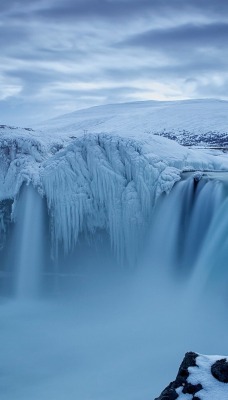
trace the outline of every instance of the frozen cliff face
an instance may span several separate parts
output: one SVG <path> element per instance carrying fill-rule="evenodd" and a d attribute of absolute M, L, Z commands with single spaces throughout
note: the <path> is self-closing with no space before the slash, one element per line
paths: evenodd
<path fill-rule="evenodd" d="M 213 400 L 219 400 L 228 398 L 228 358 L 221 356 L 207 356 L 190 352 L 185 355 L 180 367 L 175 381 L 170 383 L 169 385 L 156 400 Z"/>
<path fill-rule="evenodd" d="M 168 193 L 176 181 L 180 179 L 180 171 L 170 163 L 160 157 L 155 153 L 146 154 L 143 143 L 116 137 L 104 135 L 89 135 L 76 139 L 63 150 L 43 164 L 42 177 L 43 189 L 47 198 L 48 206 L 52 217 L 53 235 L 55 243 L 62 242 L 66 253 L 76 244 L 80 231 L 92 233 L 99 229 L 105 229 L 109 234 L 112 246 L 119 259 L 126 259 L 130 261 L 137 254 L 141 236 L 145 229 L 153 208 L 159 196 L 164 192 Z"/>
<path fill-rule="evenodd" d="M 0 177 L 0 199 L 10 198 L 14 198 L 18 192 L 23 181 L 26 180 L 31 181 L 29 180 L 37 181 L 37 171 L 37 167 L 42 160 L 43 154 L 42 144 L 30 135 L 26 135 L 23 130 L 6 128 L 0 130 L 0 168 L 1 172 Z"/>
<path fill-rule="evenodd" d="M 57 254 L 59 245 L 67 252 L 74 247 L 81 232 L 92 235 L 99 230 L 104 230 L 108 233 L 113 250 L 119 260 L 131 262 L 136 256 L 140 248 L 141 240 L 146 231 L 148 222 L 151 222 L 153 209 L 161 193 L 168 193 L 179 179 L 183 170 L 228 170 L 228 160 L 226 155 L 202 150 L 193 151 L 161 136 L 153 135 L 145 127 L 145 110 L 147 110 L 147 122 L 156 126 L 155 119 L 148 119 L 151 112 L 151 104 L 143 104 L 106 106 L 98 110 L 84 110 L 71 117 L 75 119 L 71 127 L 66 123 L 69 117 L 63 117 L 49 123 L 44 130 L 36 130 L 5 127 L 0 127 L 0 201 L 11 199 L 13 203 L 11 217 L 13 219 L 18 196 L 23 183 L 32 184 L 46 200 L 50 218 L 50 227 L 53 246 L 53 254 Z M 100 134 L 103 125 L 90 123 L 96 112 L 98 120 L 102 113 L 104 121 L 109 120 L 115 129 Z M 0 205 L 2 215 L 6 213 Z M 161 104 L 164 113 L 166 105 Z M 178 106 L 186 107 L 187 102 Z M 1 232 L 5 229 L 1 222 Z M 85 126 L 92 129 L 87 132 Z M 153 116 L 158 112 L 158 104 L 156 110 Z"/>

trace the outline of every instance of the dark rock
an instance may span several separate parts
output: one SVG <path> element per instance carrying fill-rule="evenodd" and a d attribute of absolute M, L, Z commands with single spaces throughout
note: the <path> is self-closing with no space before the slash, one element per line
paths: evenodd
<path fill-rule="evenodd" d="M 193 395 L 192 399 L 194 400 L 198 400 L 198 397 L 194 396 L 194 395 L 202 389 L 202 385 L 201 384 L 193 385 L 186 381 L 189 375 L 188 368 L 191 367 L 197 367 L 196 363 L 196 359 L 199 355 L 193 352 L 189 352 L 187 353 L 186 353 L 183 361 L 182 362 L 180 367 L 175 381 L 171 382 L 167 388 L 163 390 L 163 391 L 159 397 L 154 400 L 174 400 L 178 399 L 178 395 L 176 391 L 177 388 L 182 387 L 182 393 L 187 394 L 191 394 Z"/>
<path fill-rule="evenodd" d="M 190 383 L 186 383 L 183 389 L 183 393 L 186 394 L 193 394 L 193 395 L 200 391 L 203 388 L 201 384 L 193 385 Z"/>
<path fill-rule="evenodd" d="M 167 388 L 162 391 L 161 395 L 157 398 L 154 400 L 176 400 L 178 397 L 178 395 L 175 389 L 174 384 L 176 382 L 171 382 Z"/>
<path fill-rule="evenodd" d="M 211 372 L 215 379 L 216 379 L 221 382 L 226 383 L 228 383 L 228 363 L 226 359 L 225 358 L 220 360 L 219 360 L 214 363 L 211 368 Z"/>

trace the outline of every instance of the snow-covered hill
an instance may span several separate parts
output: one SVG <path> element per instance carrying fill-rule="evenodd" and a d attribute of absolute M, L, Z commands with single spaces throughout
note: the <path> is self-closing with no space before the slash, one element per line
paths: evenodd
<path fill-rule="evenodd" d="M 108 105 L 89 108 L 64 115 L 40 125 L 45 131 L 61 134 L 68 133 L 66 134 L 79 135 L 88 132 L 98 133 L 103 132 L 137 138 L 141 138 L 152 134 L 161 135 L 175 140 L 183 145 L 191 146 L 196 145 L 218 147 L 228 146 L 228 102 L 217 100 L 188 100 L 186 101 L 178 101 L 168 102 L 150 101 Z"/>

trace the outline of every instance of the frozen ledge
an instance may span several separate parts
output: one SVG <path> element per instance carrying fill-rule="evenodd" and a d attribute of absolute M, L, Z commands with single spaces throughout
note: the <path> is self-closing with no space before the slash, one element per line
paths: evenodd
<path fill-rule="evenodd" d="M 181 364 L 175 381 L 171 382 L 166 389 L 164 389 L 160 396 L 154 400 L 200 400 L 223 400 L 228 399 L 228 358 L 224 356 L 210 356 L 202 355 L 192 352 L 187 352 Z"/>

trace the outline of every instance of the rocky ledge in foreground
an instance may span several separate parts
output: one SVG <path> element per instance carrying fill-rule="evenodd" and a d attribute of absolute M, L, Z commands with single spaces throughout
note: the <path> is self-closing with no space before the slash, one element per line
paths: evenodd
<path fill-rule="evenodd" d="M 223 400 L 228 399 L 228 358 L 223 356 L 208 356 L 202 355 L 192 352 L 187 352 L 181 364 L 175 381 L 171 382 L 167 388 L 162 391 L 161 395 L 154 400 Z"/>

